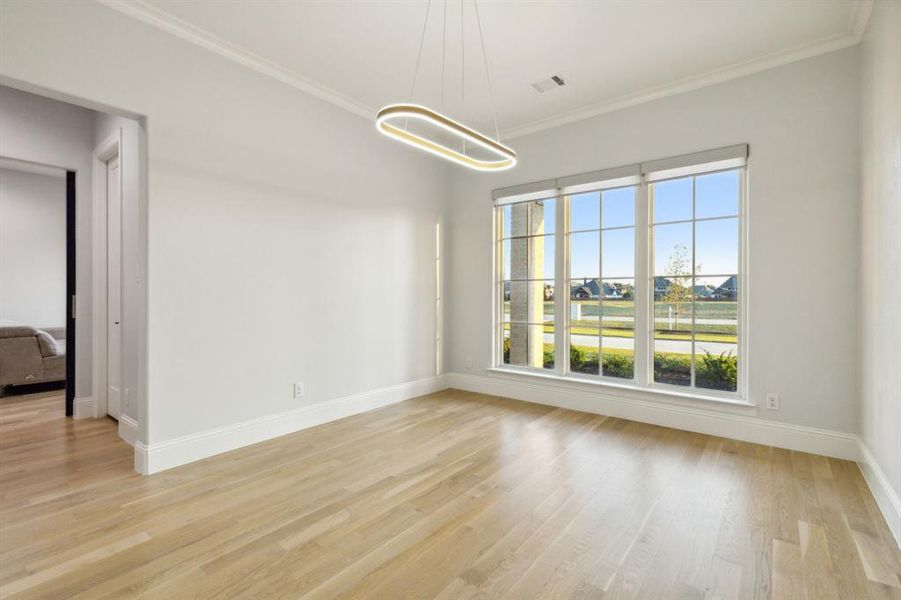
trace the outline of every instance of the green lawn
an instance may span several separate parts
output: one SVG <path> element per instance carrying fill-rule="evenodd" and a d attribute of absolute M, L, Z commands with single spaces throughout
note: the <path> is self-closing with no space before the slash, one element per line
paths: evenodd
<path fill-rule="evenodd" d="M 634 301 L 628 300 L 603 300 L 602 304 L 595 300 L 572 300 L 570 304 L 580 304 L 583 316 L 599 316 L 603 310 L 603 316 L 634 316 Z M 706 318 L 733 319 L 737 318 L 737 303 L 733 301 L 695 301 L 696 318 Z M 655 302 L 654 307 L 656 317 L 668 317 L 671 303 Z M 690 315 L 690 305 L 686 303 L 681 308 L 684 315 Z M 545 312 L 548 313 L 548 305 L 550 305 L 550 312 L 553 312 L 553 303 L 546 303 Z"/>
<path fill-rule="evenodd" d="M 634 317 L 634 300 L 604 300 L 602 304 L 595 300 L 572 300 L 571 303 L 581 305 L 581 316 L 586 317 L 602 317 L 603 335 L 613 337 L 633 337 L 631 328 L 622 326 L 623 322 L 608 320 L 607 317 Z M 655 335 L 657 339 L 690 341 L 691 317 L 688 305 L 682 305 L 682 313 L 671 323 L 659 323 Z M 731 343 L 737 343 L 737 330 L 735 324 L 717 324 L 695 323 L 696 341 Z M 733 301 L 699 301 L 695 303 L 695 319 L 735 319 L 737 324 L 737 303 Z M 596 319 L 583 318 L 572 322 L 573 333 L 589 335 L 596 333 L 598 323 Z M 553 332 L 554 301 L 545 301 L 543 311 L 546 323 L 545 332 Z M 669 304 L 659 302 L 654 304 L 655 318 L 665 318 L 669 316 Z M 510 304 L 506 302 L 505 313 Z M 665 329 L 660 325 L 671 325 Z"/>

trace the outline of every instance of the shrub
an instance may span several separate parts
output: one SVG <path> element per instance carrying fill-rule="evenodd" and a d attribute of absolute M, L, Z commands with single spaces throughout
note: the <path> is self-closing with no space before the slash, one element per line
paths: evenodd
<path fill-rule="evenodd" d="M 691 356 L 686 354 L 664 353 L 654 353 L 654 380 L 658 382 L 679 385 L 690 385 L 691 379 Z"/>
<path fill-rule="evenodd" d="M 630 355 L 615 353 L 607 353 L 605 352 L 603 356 L 603 375 L 629 379 L 633 378 L 634 372 L 634 358 Z"/>
<path fill-rule="evenodd" d="M 705 355 L 696 362 L 696 385 L 703 388 L 733 391 L 737 390 L 737 357 L 733 356 L 731 351 L 722 353 L 718 355 L 713 355 L 705 351 Z"/>
<path fill-rule="evenodd" d="M 571 370 L 577 371 L 581 369 L 586 359 L 585 351 L 580 347 L 570 345 L 570 366 Z"/>
<path fill-rule="evenodd" d="M 554 353 L 552 349 L 551 350 L 545 349 L 543 353 L 543 368 L 549 369 L 553 368 L 555 364 Z"/>
<path fill-rule="evenodd" d="M 581 368 L 577 371 L 584 373 L 595 375 L 599 374 L 599 358 L 597 354 L 592 354 L 587 357 L 584 363 L 582 363 Z"/>
<path fill-rule="evenodd" d="M 704 356 L 698 356 L 695 365 L 695 385 L 701 388 L 733 391 L 737 390 L 737 358 L 728 351 L 716 356 L 706 351 Z M 691 379 L 691 357 L 686 354 L 664 353 L 654 353 L 654 379 L 659 382 L 680 385 L 690 385 Z"/>
<path fill-rule="evenodd" d="M 510 357 L 511 343 L 510 338 L 504 338 L 503 343 L 503 363 L 510 363 Z"/>

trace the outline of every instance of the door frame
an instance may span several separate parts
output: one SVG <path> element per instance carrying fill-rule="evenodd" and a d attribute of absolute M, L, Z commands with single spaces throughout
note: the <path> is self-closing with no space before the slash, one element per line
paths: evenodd
<path fill-rule="evenodd" d="M 77 297 L 76 257 L 77 235 L 77 214 L 76 171 L 66 170 L 66 297 L 65 301 L 66 311 L 66 361 L 65 398 L 65 413 L 68 418 L 74 416 L 76 380 L 76 319 Z"/>
<path fill-rule="evenodd" d="M 107 162 L 118 154 L 119 158 L 119 171 L 120 201 L 123 197 L 123 179 L 122 132 L 121 128 L 96 147 L 93 152 L 93 296 L 93 361 L 92 386 L 95 399 L 93 416 L 98 418 L 107 416 L 108 406 L 108 347 L 107 328 L 108 324 L 107 238 Z M 122 324 L 123 332 L 125 327 L 123 314 Z"/>

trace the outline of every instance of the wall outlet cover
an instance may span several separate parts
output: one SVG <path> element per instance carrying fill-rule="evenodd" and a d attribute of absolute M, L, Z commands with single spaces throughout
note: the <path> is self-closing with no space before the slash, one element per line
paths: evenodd
<path fill-rule="evenodd" d="M 295 382 L 293 388 L 293 394 L 295 399 L 303 398 L 305 392 L 304 387 L 304 382 Z"/>
<path fill-rule="evenodd" d="M 779 410 L 780 400 L 779 394 L 775 393 L 767 393 L 766 398 L 766 402 L 765 407 L 769 410 Z"/>

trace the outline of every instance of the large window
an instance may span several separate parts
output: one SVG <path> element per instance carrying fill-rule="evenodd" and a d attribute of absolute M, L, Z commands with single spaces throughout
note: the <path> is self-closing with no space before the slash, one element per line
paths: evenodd
<path fill-rule="evenodd" d="M 498 366 L 639 387 L 688 391 L 722 397 L 740 397 L 742 381 L 742 242 L 742 222 L 747 146 L 742 145 L 703 153 L 510 188 L 496 191 L 496 362 Z"/>
<path fill-rule="evenodd" d="M 502 364 L 553 369 L 555 357 L 554 349 L 555 289 L 555 243 L 556 201 L 551 199 L 517 203 L 500 208 L 499 232 L 501 265 L 500 294 L 502 298 L 502 312 L 500 326 L 503 343 L 502 350 Z"/>
<path fill-rule="evenodd" d="M 651 184 L 650 193 L 653 216 L 652 234 L 653 246 L 653 378 L 655 382 L 733 392 L 737 391 L 738 329 L 739 216 L 741 181 L 741 170 L 730 170 L 712 174 L 672 179 Z"/>
<path fill-rule="evenodd" d="M 569 322 L 570 370 L 574 372 L 630 379 L 634 377 L 634 328 L 635 306 L 634 300 L 635 254 L 635 185 L 621 188 L 572 195 L 568 197 L 569 227 L 570 318 Z"/>

